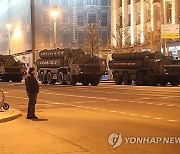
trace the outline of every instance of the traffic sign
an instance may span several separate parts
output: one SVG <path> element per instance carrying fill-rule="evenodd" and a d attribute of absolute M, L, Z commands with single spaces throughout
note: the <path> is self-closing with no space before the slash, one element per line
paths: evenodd
<path fill-rule="evenodd" d="M 161 37 L 164 38 L 180 38 L 180 25 L 176 24 L 164 24 L 166 25 L 162 25 L 161 28 L 161 35 L 162 33 Z"/>

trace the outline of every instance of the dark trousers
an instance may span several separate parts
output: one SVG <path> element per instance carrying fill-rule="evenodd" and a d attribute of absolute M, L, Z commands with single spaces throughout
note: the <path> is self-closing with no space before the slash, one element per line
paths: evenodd
<path fill-rule="evenodd" d="M 37 98 L 37 93 L 27 93 L 27 94 L 29 98 L 28 106 L 28 110 L 27 117 L 34 117 L 35 115 L 35 106 Z"/>

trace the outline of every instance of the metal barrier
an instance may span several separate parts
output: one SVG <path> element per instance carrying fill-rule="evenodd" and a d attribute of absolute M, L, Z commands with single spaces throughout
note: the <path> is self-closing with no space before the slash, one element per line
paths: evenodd
<path fill-rule="evenodd" d="M 4 110 L 8 110 L 9 108 L 8 102 L 7 104 L 4 100 L 5 100 L 5 96 L 4 93 L 0 88 L 0 111 L 3 107 Z"/>

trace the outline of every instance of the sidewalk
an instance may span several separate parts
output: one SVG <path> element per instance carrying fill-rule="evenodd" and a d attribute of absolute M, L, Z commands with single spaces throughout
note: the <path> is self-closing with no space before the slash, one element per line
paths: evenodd
<path fill-rule="evenodd" d="M 1 123 L 13 120 L 18 118 L 22 116 L 22 114 L 19 110 L 15 109 L 11 108 L 13 109 L 10 108 L 9 110 L 5 111 L 0 111 L 0 123 Z"/>

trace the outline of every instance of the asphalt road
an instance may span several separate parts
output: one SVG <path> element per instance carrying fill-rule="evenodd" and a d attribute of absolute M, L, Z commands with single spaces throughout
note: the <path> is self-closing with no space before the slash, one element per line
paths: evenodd
<path fill-rule="evenodd" d="M 32 149 L 29 151 L 34 154 L 37 153 L 92 153 L 96 154 L 113 153 L 123 153 L 142 154 L 146 153 L 161 154 L 171 153 L 176 154 L 180 154 L 180 87 L 173 87 L 169 86 L 165 87 L 126 86 L 122 85 L 118 86 L 111 82 L 105 82 L 96 87 L 79 85 L 75 86 L 45 85 L 41 85 L 40 92 L 36 108 L 37 116 L 41 119 L 37 121 L 26 120 L 27 98 L 24 83 L 0 83 L 0 88 L 4 90 L 6 96 L 6 100 L 10 105 L 13 108 L 19 109 L 23 115 L 22 117 L 11 122 L 1 124 L 0 129 L 4 131 L 0 132 L 1 138 L 6 138 L 0 141 L 0 150 L 5 153 L 23 153 L 28 149 Z M 112 134 L 115 135 L 114 138 L 108 137 Z"/>

